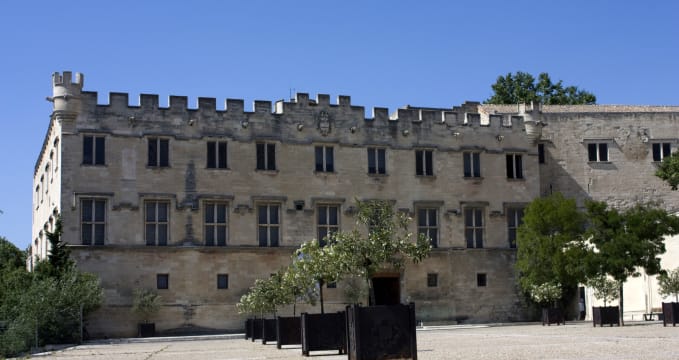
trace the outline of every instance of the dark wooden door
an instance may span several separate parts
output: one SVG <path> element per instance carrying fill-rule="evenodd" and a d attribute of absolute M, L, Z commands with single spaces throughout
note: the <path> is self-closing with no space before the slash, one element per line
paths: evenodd
<path fill-rule="evenodd" d="M 398 277 L 376 277 L 372 279 L 374 291 L 375 299 L 375 304 L 370 305 L 395 305 L 400 303 L 400 285 Z"/>

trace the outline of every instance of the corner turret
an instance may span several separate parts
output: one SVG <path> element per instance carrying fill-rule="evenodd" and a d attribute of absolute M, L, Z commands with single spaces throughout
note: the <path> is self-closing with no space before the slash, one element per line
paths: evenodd
<path fill-rule="evenodd" d="M 62 75 L 56 71 L 52 76 L 53 93 L 52 97 L 48 97 L 47 100 L 53 103 L 53 115 L 75 118 L 79 114 L 81 107 L 81 93 L 84 82 L 84 76 L 80 73 L 75 73 L 75 79 L 72 78 L 72 73 L 69 71 L 64 71 Z"/>
<path fill-rule="evenodd" d="M 542 121 L 542 103 L 537 103 L 532 102 L 529 104 L 519 104 L 519 114 L 524 117 L 524 125 L 527 137 L 530 139 L 533 144 L 537 143 L 540 139 L 542 134 L 542 128 L 547 125 Z"/>

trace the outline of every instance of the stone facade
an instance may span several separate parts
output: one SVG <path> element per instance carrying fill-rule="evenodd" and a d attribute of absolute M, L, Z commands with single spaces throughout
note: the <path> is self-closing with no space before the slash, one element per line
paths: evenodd
<path fill-rule="evenodd" d="M 134 289 L 158 287 L 159 276 L 168 281 L 168 289 L 159 289 L 164 305 L 155 321 L 158 330 L 197 329 L 240 330 L 243 318 L 235 312 L 235 304 L 257 278 L 264 278 L 287 264 L 297 245 L 317 238 L 327 221 L 341 230 L 354 229 L 355 199 L 391 199 L 398 210 L 413 215 L 412 231 L 434 231 L 438 240 L 430 258 L 399 273 L 384 276 L 398 276 L 401 301 L 416 301 L 418 320 L 482 322 L 526 319 L 528 315 L 517 292 L 514 266 L 515 252 L 510 239 L 522 208 L 535 197 L 558 190 L 569 196 L 606 200 L 622 206 L 638 200 L 660 200 L 673 209 L 678 199 L 652 174 L 651 147 L 656 141 L 677 143 L 666 135 L 676 133 L 678 108 L 492 106 L 469 102 L 450 109 L 405 107 L 390 115 L 386 108 L 373 108 L 371 118 L 365 118 L 365 107 L 352 105 L 349 96 L 341 96 L 332 104 L 328 95 L 318 95 L 315 100 L 303 93 L 288 101 L 254 101 L 253 111 L 246 111 L 242 100 L 226 99 L 225 110 L 218 110 L 214 98 L 198 98 L 198 109 L 189 109 L 187 97 L 170 96 L 168 108 L 160 107 L 157 95 L 141 95 L 139 106 L 130 106 L 127 94 L 110 93 L 108 105 L 97 104 L 97 93 L 82 91 L 84 76 L 54 73 L 54 111 L 34 175 L 33 253 L 38 259 L 47 256 L 44 232 L 51 229 L 56 214 L 62 214 L 64 238 L 81 268 L 99 274 L 105 291 L 105 305 L 89 319 L 88 331 L 95 336 L 134 336 L 137 321 L 130 311 Z M 588 162 L 588 143 L 608 143 L 609 161 Z M 324 289 L 331 310 L 345 305 L 341 282 L 336 289 Z M 228 276 L 228 289 L 218 289 L 218 277 Z M 298 310 L 319 311 L 308 306 L 297 306 Z"/>

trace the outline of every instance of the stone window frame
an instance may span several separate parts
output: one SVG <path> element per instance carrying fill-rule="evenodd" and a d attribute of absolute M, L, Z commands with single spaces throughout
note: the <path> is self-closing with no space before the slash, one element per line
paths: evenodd
<path fill-rule="evenodd" d="M 317 240 L 320 246 L 325 246 L 326 242 L 321 235 L 322 228 L 324 230 L 327 237 L 329 234 L 339 232 L 341 228 L 341 218 L 342 210 L 341 203 L 335 202 L 320 202 L 313 205 L 316 213 L 315 219 Z M 329 211 L 326 211 L 326 220 L 326 224 L 321 224 L 321 209 L 325 208 L 327 210 L 331 208 L 336 208 L 336 224 L 330 224 L 331 217 Z"/>
<path fill-rule="evenodd" d="M 488 283 L 488 280 L 487 273 L 476 273 L 477 287 L 487 287 Z"/>
<path fill-rule="evenodd" d="M 147 167 L 160 169 L 161 168 L 169 168 L 171 163 L 170 152 L 170 140 L 168 137 L 156 136 L 151 136 L 147 138 Z M 154 154 L 152 153 L 152 149 L 156 153 Z"/>
<path fill-rule="evenodd" d="M 541 164 L 545 164 L 546 162 L 545 144 L 543 143 L 539 143 L 537 144 L 538 154 L 538 163 Z"/>
<path fill-rule="evenodd" d="M 466 150 L 468 151 L 463 151 L 463 177 L 469 179 L 476 179 L 481 178 L 481 170 L 480 157 L 481 151 L 470 151 Z"/>
<path fill-rule="evenodd" d="M 314 155 L 315 163 L 314 172 L 319 173 L 336 173 L 335 160 L 335 155 L 334 146 L 330 145 L 314 145 Z"/>
<path fill-rule="evenodd" d="M 670 156 L 672 153 L 672 141 L 666 140 L 655 140 L 651 142 L 652 161 L 656 163 L 663 162 L 664 158 Z"/>
<path fill-rule="evenodd" d="M 588 163 L 610 163 L 610 147 L 609 145 L 613 140 L 597 139 L 584 140 L 587 151 L 587 159 Z"/>
<path fill-rule="evenodd" d="M 506 203 L 504 206 L 505 215 L 507 227 L 507 239 L 509 248 L 513 249 L 517 248 L 516 240 L 518 235 L 518 230 L 519 226 L 523 223 L 523 219 L 527 205 L 526 203 Z M 514 223 L 510 222 L 514 219 Z M 513 239 L 511 238 L 513 233 Z"/>
<path fill-rule="evenodd" d="M 170 281 L 168 273 L 157 273 L 156 276 L 156 289 L 159 290 L 169 290 L 169 281 Z"/>
<path fill-rule="evenodd" d="M 218 273 L 217 276 L 217 289 L 220 290 L 228 290 L 229 288 L 229 274 L 225 273 Z"/>
<path fill-rule="evenodd" d="M 386 175 L 387 173 L 387 151 L 386 147 L 372 146 L 366 147 L 368 170 L 368 174 L 373 176 Z M 371 168 L 371 158 L 373 165 Z"/>
<path fill-rule="evenodd" d="M 76 195 L 79 206 L 79 232 L 80 244 L 88 246 L 101 246 L 107 243 L 108 220 L 109 210 L 108 208 L 109 202 L 108 196 L 103 196 L 94 194 L 92 195 L 84 194 L 81 196 Z M 91 202 L 91 219 L 86 222 L 85 215 L 85 202 Z M 102 220 L 97 220 L 97 209 L 96 207 L 97 203 L 103 203 L 103 210 L 104 212 Z M 85 234 L 85 225 L 90 225 L 91 227 L 90 233 L 91 237 L 91 241 L 87 244 L 84 240 Z M 97 241 L 97 226 L 103 226 L 103 238 L 99 241 Z"/>
<path fill-rule="evenodd" d="M 225 200 L 217 199 L 206 199 L 202 201 L 203 239 L 203 245 L 211 247 L 224 247 L 229 245 L 229 232 L 230 228 L 229 223 L 230 218 L 229 214 L 230 208 L 230 202 Z M 213 227 L 213 235 L 217 236 L 219 228 L 224 228 L 224 240 L 223 244 L 219 244 L 219 239 L 215 237 L 212 244 L 208 244 L 208 227 Z M 224 207 L 224 214 L 225 218 L 223 222 L 218 221 L 218 211 L 213 212 L 213 222 L 208 222 L 208 207 L 214 207 L 217 211 L 217 208 L 222 206 Z"/>
<path fill-rule="evenodd" d="M 278 247 L 281 245 L 282 231 L 282 215 L 283 203 L 280 201 L 267 201 L 264 200 L 256 202 L 255 207 L 256 213 L 257 239 L 259 247 Z M 275 207 L 277 207 L 277 223 L 272 223 L 271 214 L 271 207 Z M 271 230 L 275 228 L 276 230 L 277 238 L 275 244 L 271 240 Z M 263 207 L 267 207 L 265 222 L 262 222 L 261 213 Z M 262 230 L 266 228 L 266 239 L 262 240 Z"/>
<path fill-rule="evenodd" d="M 171 241 L 171 232 L 170 230 L 172 214 L 172 203 L 171 199 L 162 197 L 151 197 L 143 199 L 143 224 L 144 244 L 147 246 L 168 246 Z M 163 204 L 167 206 L 166 218 L 164 222 L 160 220 L 158 214 L 159 205 Z M 150 204 L 154 204 L 154 211 L 155 215 L 153 219 L 149 219 L 148 209 Z M 154 226 L 154 238 L 152 242 L 148 237 L 149 231 L 148 233 L 149 226 Z M 159 237 L 159 230 L 165 225 L 165 238 L 163 243 Z"/>
<path fill-rule="evenodd" d="M 438 273 L 427 273 L 427 287 L 432 288 L 438 287 L 438 282 L 439 284 L 438 277 Z"/>
<path fill-rule="evenodd" d="M 521 153 L 511 152 L 513 153 L 507 153 L 505 157 L 506 159 L 506 173 L 507 179 L 512 180 L 521 180 L 525 179 L 524 173 L 523 158 L 523 154 Z"/>
<path fill-rule="evenodd" d="M 415 201 L 413 205 L 415 213 L 416 220 L 417 234 L 424 233 L 429 237 L 431 229 L 436 231 L 436 238 L 431 244 L 433 248 L 437 248 L 440 246 L 441 234 L 441 209 L 443 205 L 443 201 L 425 201 Z M 433 227 L 430 223 L 429 211 L 434 211 L 435 213 L 436 224 Z M 421 211 L 427 211 L 426 221 L 427 220 L 425 224 L 421 224 Z"/>
<path fill-rule="evenodd" d="M 258 171 L 267 171 L 274 172 L 278 170 L 276 160 L 277 154 L 276 147 L 276 143 L 272 142 L 260 141 L 255 142 L 256 150 L 256 165 L 255 169 Z"/>
<path fill-rule="evenodd" d="M 229 170 L 228 163 L 228 142 L 221 140 L 207 140 L 206 143 L 206 169 L 225 170 Z M 213 154 L 212 158 L 214 163 L 211 163 L 211 153 Z M 213 148 L 211 150 L 211 144 Z"/>
<path fill-rule="evenodd" d="M 434 149 L 430 148 L 418 148 L 414 150 L 415 152 L 415 175 L 419 177 L 435 177 L 434 168 Z"/>
<path fill-rule="evenodd" d="M 486 216 L 488 204 L 486 203 L 474 202 L 463 204 L 462 212 L 464 224 L 464 233 L 465 245 L 467 249 L 477 249 L 484 248 L 484 244 L 486 236 Z M 471 221 L 468 221 L 470 212 L 472 213 Z M 479 217 L 477 212 L 480 212 L 480 225 L 478 222 Z M 480 240 L 479 237 L 479 230 L 480 232 Z"/>
<path fill-rule="evenodd" d="M 82 159 L 81 166 L 106 166 L 106 135 L 88 134 L 83 134 L 82 139 Z"/>

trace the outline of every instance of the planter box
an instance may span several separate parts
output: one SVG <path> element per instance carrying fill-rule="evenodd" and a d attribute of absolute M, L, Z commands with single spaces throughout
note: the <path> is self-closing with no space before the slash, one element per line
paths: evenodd
<path fill-rule="evenodd" d="M 277 344 L 277 348 L 280 349 L 282 345 L 297 345 L 301 344 L 301 317 L 282 317 L 278 316 L 276 323 Z"/>
<path fill-rule="evenodd" d="M 676 326 L 676 323 L 679 322 L 679 303 L 675 302 L 667 303 L 662 302 L 663 318 L 663 326 L 667 326 L 668 322 L 672 324 L 672 326 Z"/>
<path fill-rule="evenodd" d="M 598 326 L 610 325 L 611 326 L 616 325 L 620 326 L 619 306 L 609 306 L 607 307 L 592 307 L 593 325 L 595 328 L 597 324 Z"/>
<path fill-rule="evenodd" d="M 347 331 L 349 348 L 348 353 L 349 360 L 411 359 L 417 359 L 415 308 L 414 303 L 406 305 L 387 305 L 362 307 L 358 305 L 347 306 Z"/>
<path fill-rule="evenodd" d="M 262 344 L 265 344 L 270 341 L 276 341 L 277 337 L 276 328 L 276 319 L 262 319 Z"/>
<path fill-rule="evenodd" d="M 155 323 L 141 323 L 139 324 L 138 325 L 138 336 L 141 337 L 151 337 L 155 336 Z"/>
<path fill-rule="evenodd" d="M 257 339 L 262 339 L 263 332 L 262 325 L 262 319 L 259 319 L 255 318 L 251 320 L 250 327 L 251 328 L 250 332 L 251 336 L 250 338 L 253 342 Z"/>
<path fill-rule="evenodd" d="M 245 338 L 246 340 L 252 337 L 252 326 L 251 324 L 253 320 L 251 319 L 247 319 L 245 322 Z"/>
<path fill-rule="evenodd" d="M 302 351 L 303 355 L 308 356 L 310 351 L 329 350 L 338 350 L 340 354 L 346 353 L 346 323 L 345 312 L 336 312 L 338 313 L 315 314 L 301 313 L 301 333 Z"/>
<path fill-rule="evenodd" d="M 555 323 L 558 325 L 563 324 L 565 325 L 563 310 L 560 308 L 542 308 L 542 325 L 550 325 Z"/>

